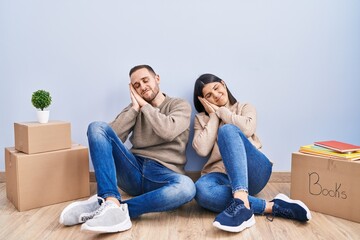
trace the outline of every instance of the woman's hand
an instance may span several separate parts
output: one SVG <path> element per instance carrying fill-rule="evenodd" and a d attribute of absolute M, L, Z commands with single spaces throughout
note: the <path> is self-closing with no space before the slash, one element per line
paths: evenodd
<path fill-rule="evenodd" d="M 211 113 L 215 113 L 218 109 L 219 107 L 216 105 L 211 103 L 204 98 L 200 97 L 198 97 L 199 100 L 204 107 L 205 111 L 209 114 Z"/>

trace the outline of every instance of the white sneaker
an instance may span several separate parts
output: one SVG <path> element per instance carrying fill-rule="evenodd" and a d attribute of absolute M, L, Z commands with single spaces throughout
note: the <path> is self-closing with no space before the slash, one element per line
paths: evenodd
<path fill-rule="evenodd" d="M 104 200 L 96 195 L 95 195 L 86 200 L 74 202 L 68 205 L 61 213 L 59 221 L 62 225 L 70 226 L 86 222 L 89 219 L 93 218 L 95 212 L 100 206 L 99 202 L 99 198 L 103 203 L 105 201 Z"/>
<path fill-rule="evenodd" d="M 95 212 L 95 216 L 91 219 L 82 224 L 81 229 L 83 231 L 88 231 L 100 233 L 111 233 L 123 231 L 130 229 L 132 225 L 129 215 L 128 208 L 127 204 L 121 204 L 120 207 L 115 203 L 111 201 L 106 201 L 102 203 L 100 208 Z"/>

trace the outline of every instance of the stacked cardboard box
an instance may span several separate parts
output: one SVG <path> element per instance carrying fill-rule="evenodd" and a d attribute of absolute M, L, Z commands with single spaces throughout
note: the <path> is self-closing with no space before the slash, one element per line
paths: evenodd
<path fill-rule="evenodd" d="M 66 201 L 87 197 L 90 195 L 89 177 L 89 160 L 87 147 L 71 143 L 71 127 L 69 122 L 53 121 L 43 124 L 34 122 L 14 123 L 15 143 L 15 147 L 5 148 L 6 193 L 8 198 L 19 211 L 23 211 Z"/>
<path fill-rule="evenodd" d="M 292 155 L 291 178 L 291 198 L 302 200 L 312 210 L 357 222 L 360 222 L 360 205 L 358 204 L 360 199 L 360 189 L 358 185 L 360 173 L 360 161 L 339 160 L 329 157 L 319 156 L 294 152 Z"/>

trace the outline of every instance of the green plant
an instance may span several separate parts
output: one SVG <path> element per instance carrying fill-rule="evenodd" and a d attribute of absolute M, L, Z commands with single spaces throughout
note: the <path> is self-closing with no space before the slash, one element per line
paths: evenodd
<path fill-rule="evenodd" d="M 44 90 L 38 90 L 34 92 L 33 92 L 31 101 L 32 101 L 33 106 L 37 109 L 41 109 L 42 111 L 50 105 L 52 101 L 52 97 L 51 99 L 50 93 Z"/>

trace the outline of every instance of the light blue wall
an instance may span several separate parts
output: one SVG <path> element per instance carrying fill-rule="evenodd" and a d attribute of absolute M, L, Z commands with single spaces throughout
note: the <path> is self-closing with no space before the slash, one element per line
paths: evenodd
<path fill-rule="evenodd" d="M 73 141 L 87 145 L 86 130 L 88 123 L 95 120 L 111 121 L 129 102 L 128 83 L 128 71 L 133 65 L 145 63 L 152 65 L 162 78 L 161 88 L 167 94 L 184 98 L 191 101 L 194 80 L 203 72 L 211 72 L 223 78 L 239 101 L 253 103 L 258 109 L 258 133 L 264 145 L 263 151 L 275 162 L 274 171 L 291 171 L 291 153 L 298 150 L 299 146 L 312 143 L 313 141 L 335 139 L 360 145 L 360 1 L 340 0 L 271 1 L 265 0 L 243 1 L 192 1 L 126 1 L 65 0 L 59 1 L 35 0 L 0 0 L 0 115 L 0 148 L 14 145 L 13 122 L 35 121 L 35 111 L 30 102 L 32 92 L 38 89 L 45 89 L 52 93 L 51 119 L 71 121 Z M 199 170 L 205 161 L 197 157 L 189 146 L 187 170 Z M 5 171 L 4 159 L 0 156 L 0 171 Z"/>

